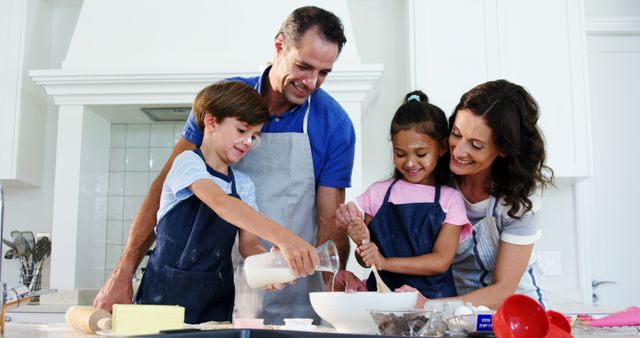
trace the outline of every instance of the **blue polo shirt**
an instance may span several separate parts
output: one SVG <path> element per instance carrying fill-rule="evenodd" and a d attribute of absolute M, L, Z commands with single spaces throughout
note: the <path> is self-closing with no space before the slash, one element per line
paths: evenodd
<path fill-rule="evenodd" d="M 355 149 L 355 133 L 351 120 L 339 103 L 319 87 L 311 96 L 307 131 L 310 143 L 313 160 L 316 185 L 338 188 L 347 188 L 351 186 L 351 178 Z M 303 132 L 304 115 L 309 101 L 301 105 L 296 106 L 279 116 L 272 115 L 262 128 L 262 133 Z M 192 110 L 182 132 L 183 138 L 199 147 L 202 142 L 202 134 L 197 125 Z M 259 76 L 248 78 L 234 77 L 226 80 L 242 82 L 254 88 L 262 95 L 262 85 L 271 67 L 269 67 Z"/>

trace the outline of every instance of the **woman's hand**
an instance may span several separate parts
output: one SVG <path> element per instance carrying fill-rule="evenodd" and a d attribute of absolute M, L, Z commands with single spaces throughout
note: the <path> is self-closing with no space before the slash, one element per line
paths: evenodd
<path fill-rule="evenodd" d="M 375 264 L 378 270 L 384 270 L 386 262 L 385 256 L 383 257 L 375 243 L 369 242 L 359 246 L 356 250 L 356 254 L 360 255 L 361 258 L 367 267 L 369 267 Z"/>
<path fill-rule="evenodd" d="M 359 246 L 366 243 L 370 242 L 370 234 L 368 228 L 365 224 L 363 220 L 359 218 L 354 218 L 350 223 L 347 229 L 347 232 L 350 238 Z"/>
<path fill-rule="evenodd" d="M 418 290 L 410 286 L 405 284 L 400 287 L 395 289 L 394 291 L 397 292 L 418 292 L 418 296 L 416 304 L 415 308 L 419 309 L 423 309 L 428 299 L 421 294 Z"/>
<path fill-rule="evenodd" d="M 336 224 L 342 228 L 347 229 L 352 220 L 356 218 L 359 219 L 363 219 L 363 214 L 353 202 L 350 202 L 346 204 L 340 204 L 336 212 Z"/>

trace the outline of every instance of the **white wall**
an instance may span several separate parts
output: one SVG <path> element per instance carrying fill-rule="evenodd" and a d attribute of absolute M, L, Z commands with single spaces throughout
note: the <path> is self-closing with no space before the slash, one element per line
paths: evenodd
<path fill-rule="evenodd" d="M 36 233 L 51 233 L 53 202 L 53 189 L 57 132 L 58 108 L 49 100 L 44 121 L 37 121 L 45 124 L 43 169 L 42 186 L 35 188 L 25 188 L 5 187 L 5 209 L 4 238 L 10 239 L 10 230 L 32 231 Z M 79 6 L 54 6 L 51 27 L 51 45 L 50 68 L 59 68 L 63 60 L 80 10 Z M 2 281 L 11 287 L 18 283 L 18 260 L 3 260 Z M 46 289 L 49 285 L 49 261 L 47 260 L 43 266 L 43 272 L 42 287 Z"/>

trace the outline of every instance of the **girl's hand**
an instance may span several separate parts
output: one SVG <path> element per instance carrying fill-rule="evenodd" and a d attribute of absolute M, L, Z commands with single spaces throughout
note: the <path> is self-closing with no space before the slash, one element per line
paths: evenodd
<path fill-rule="evenodd" d="M 370 234 L 368 228 L 365 224 L 363 220 L 359 218 L 354 218 L 350 223 L 347 229 L 348 234 L 351 239 L 359 246 L 366 243 L 370 242 Z"/>
<path fill-rule="evenodd" d="M 425 297 L 419 292 L 418 291 L 418 296 L 416 304 L 415 308 L 419 309 L 423 309 L 428 299 Z M 395 289 L 394 291 L 397 292 L 417 292 L 418 290 L 410 286 L 405 284 L 400 287 Z"/>
<path fill-rule="evenodd" d="M 372 242 L 367 242 L 369 243 L 363 244 L 356 249 L 356 253 L 359 254 L 363 261 L 366 265 L 368 267 L 375 264 L 378 270 L 384 270 L 386 262 L 385 256 L 383 257 L 376 245 L 376 244 Z"/>
<path fill-rule="evenodd" d="M 289 266 L 299 278 L 300 277 L 311 275 L 315 272 L 315 268 L 319 265 L 319 258 L 315 248 L 301 238 L 290 232 L 289 231 L 290 236 L 285 240 L 278 244 L 278 248 L 282 253 Z"/>
<path fill-rule="evenodd" d="M 345 229 L 347 229 L 350 223 L 354 218 L 363 219 L 363 214 L 353 202 L 350 202 L 346 204 L 340 204 L 336 212 L 336 224 Z"/>

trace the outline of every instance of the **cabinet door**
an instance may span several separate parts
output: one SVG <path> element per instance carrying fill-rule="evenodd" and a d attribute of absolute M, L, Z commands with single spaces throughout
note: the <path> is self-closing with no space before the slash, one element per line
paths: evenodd
<path fill-rule="evenodd" d="M 20 25 L 22 16 L 21 11 L 23 7 L 18 5 L 17 1 L 0 1 L 0 46 L 4 46 L 0 52 L 0 179 L 5 179 L 15 176 L 15 156 L 14 152 L 15 148 L 16 118 L 16 109 L 18 105 L 18 85 L 20 77 L 20 40 L 21 32 Z"/>
<path fill-rule="evenodd" d="M 434 0 L 415 0 L 411 2 L 413 66 L 414 82 L 416 88 L 425 90 L 435 104 L 440 106 L 447 112 L 452 112 L 461 95 L 474 86 L 483 82 L 500 78 L 504 78 L 527 88 L 540 105 L 541 117 L 539 124 L 544 133 L 547 144 L 548 164 L 555 170 L 557 177 L 584 177 L 589 175 L 588 146 L 588 114 L 586 100 L 584 36 L 582 25 L 582 9 L 580 0 L 527 0 L 521 1 L 499 0 L 452 0 L 445 2 Z"/>
<path fill-rule="evenodd" d="M 579 1 L 565 0 L 507 1 L 498 1 L 497 11 L 498 23 L 498 36 L 500 76 L 522 85 L 532 94 L 539 104 L 541 116 L 539 123 L 544 133 L 547 144 L 548 162 L 560 177 L 585 177 L 589 175 L 588 154 L 588 119 L 585 75 L 586 57 L 584 45 L 584 31 L 582 27 L 582 9 Z"/>

